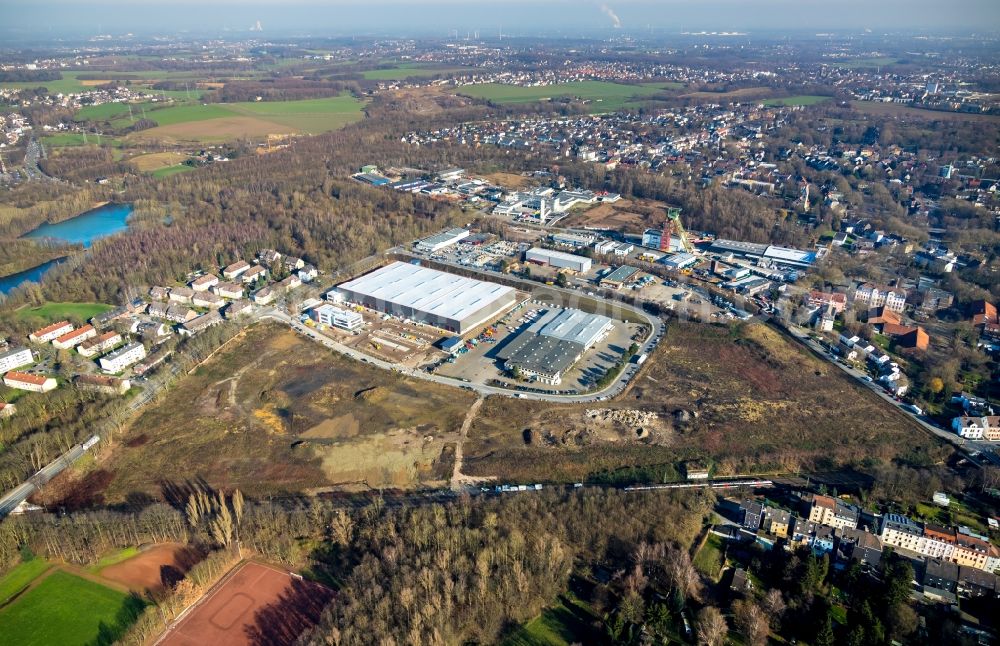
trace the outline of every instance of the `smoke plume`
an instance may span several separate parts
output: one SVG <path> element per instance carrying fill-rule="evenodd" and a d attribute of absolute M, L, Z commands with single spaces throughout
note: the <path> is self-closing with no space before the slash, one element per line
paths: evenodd
<path fill-rule="evenodd" d="M 606 4 L 602 4 L 600 8 L 602 12 L 606 15 L 612 20 L 613 26 L 615 29 L 621 28 L 622 24 L 620 19 L 612 9 Z"/>

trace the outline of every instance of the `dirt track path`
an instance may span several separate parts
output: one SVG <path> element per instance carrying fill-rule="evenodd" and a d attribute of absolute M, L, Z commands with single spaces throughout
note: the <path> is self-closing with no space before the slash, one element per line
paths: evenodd
<path fill-rule="evenodd" d="M 484 397 L 479 397 L 470 407 L 464 420 L 461 428 L 460 435 L 455 446 L 454 467 L 450 485 L 453 490 L 459 490 L 469 485 L 475 485 L 482 482 L 494 479 L 489 477 L 484 477 L 466 476 L 461 473 L 463 461 L 463 448 L 464 442 L 467 437 L 469 429 L 484 401 Z"/>

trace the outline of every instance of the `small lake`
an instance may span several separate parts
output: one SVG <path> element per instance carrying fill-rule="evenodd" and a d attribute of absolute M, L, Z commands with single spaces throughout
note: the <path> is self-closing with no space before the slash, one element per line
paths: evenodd
<path fill-rule="evenodd" d="M 89 247 L 94 240 L 123 231 L 128 228 L 127 220 L 134 208 L 129 204 L 108 204 L 55 224 L 45 223 L 21 237 L 33 239 L 48 238 L 71 244 L 81 244 L 85 247 Z"/>
<path fill-rule="evenodd" d="M 31 239 L 51 239 L 70 244 L 81 244 L 88 248 L 94 240 L 126 230 L 128 226 L 127 221 L 133 210 L 131 204 L 108 204 L 55 224 L 44 224 L 22 236 Z M 15 274 L 0 278 L 0 295 L 4 295 L 25 282 L 41 282 L 42 276 L 50 269 L 65 259 L 57 259 Z"/>
<path fill-rule="evenodd" d="M 45 263 L 21 272 L 0 278 L 0 294 L 5 295 L 15 288 L 26 282 L 33 282 L 38 283 L 43 275 L 54 266 L 65 260 L 60 258 Z"/>

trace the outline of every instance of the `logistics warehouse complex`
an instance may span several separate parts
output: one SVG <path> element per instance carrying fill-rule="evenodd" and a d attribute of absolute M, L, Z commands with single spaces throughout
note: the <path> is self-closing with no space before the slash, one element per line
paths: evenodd
<path fill-rule="evenodd" d="M 345 300 L 375 310 L 421 322 L 453 332 L 462 334 L 498 316 L 502 311 L 516 304 L 516 291 L 510 287 L 460 276 L 412 264 L 394 262 L 382 268 L 338 286 L 337 290 Z"/>
<path fill-rule="evenodd" d="M 610 318 L 573 309 L 554 308 L 547 311 L 505 347 L 500 350 L 497 355 L 507 370 L 517 369 L 525 376 L 534 378 L 541 382 L 558 386 L 561 382 L 563 373 L 579 360 L 585 351 L 605 338 L 615 326 Z"/>

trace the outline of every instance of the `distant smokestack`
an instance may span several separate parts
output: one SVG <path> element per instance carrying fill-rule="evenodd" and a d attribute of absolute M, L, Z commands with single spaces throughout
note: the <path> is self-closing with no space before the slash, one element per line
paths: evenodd
<path fill-rule="evenodd" d="M 600 8 L 603 13 L 609 17 L 612 21 L 614 28 L 618 29 L 622 27 L 621 21 L 614 11 L 606 4 L 602 4 Z"/>

